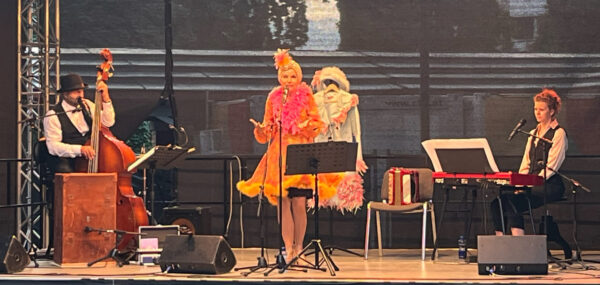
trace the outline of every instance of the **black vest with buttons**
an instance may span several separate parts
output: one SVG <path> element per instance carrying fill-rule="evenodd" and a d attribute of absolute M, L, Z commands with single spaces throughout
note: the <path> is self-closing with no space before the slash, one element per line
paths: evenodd
<path fill-rule="evenodd" d="M 64 111 L 61 100 L 53 109 L 57 115 L 56 115 L 61 125 L 62 137 L 61 142 L 68 144 L 80 145 L 84 145 L 86 141 L 90 138 L 91 134 L 89 131 L 84 135 L 80 133 Z M 49 170 L 47 181 L 52 181 L 54 173 L 67 173 L 75 171 L 75 158 L 70 158 L 60 157 L 48 154 L 47 163 Z M 84 119 L 88 126 L 88 127 L 92 126 L 92 118 L 85 112 L 83 112 Z"/>
<path fill-rule="evenodd" d="M 552 145 L 545 143 L 539 140 L 536 146 L 534 142 L 536 139 L 532 139 L 529 153 L 530 165 L 529 170 L 529 174 L 536 174 L 540 173 L 543 169 L 543 163 L 544 157 L 548 158 L 549 151 Z M 550 128 L 543 137 L 551 141 L 552 141 L 556 131 L 562 127 L 558 126 L 555 128 Z"/>
<path fill-rule="evenodd" d="M 82 145 L 90 138 L 91 133 L 89 130 L 84 136 L 80 133 L 64 111 L 63 106 L 62 108 L 62 102 L 58 104 L 54 109 L 61 125 L 62 137 L 62 143 Z M 87 112 L 83 112 L 84 118 L 89 128 L 92 124 L 92 118 L 87 115 Z"/>

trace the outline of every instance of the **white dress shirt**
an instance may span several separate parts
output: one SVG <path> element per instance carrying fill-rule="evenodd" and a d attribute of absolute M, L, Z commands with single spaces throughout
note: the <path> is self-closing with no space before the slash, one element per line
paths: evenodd
<path fill-rule="evenodd" d="M 71 158 L 81 156 L 81 145 L 62 143 L 62 131 L 59 119 L 54 110 L 49 110 L 46 114 L 43 122 L 44 128 L 44 134 L 49 153 L 56 156 Z M 74 112 L 69 112 L 77 109 L 74 107 L 62 100 L 61 105 L 70 120 L 83 137 L 90 130 L 84 118 L 83 112 L 78 111 Z M 101 122 L 103 126 L 110 127 L 114 125 L 115 121 L 115 114 L 112 102 L 102 103 L 103 109 L 101 113 Z M 87 99 L 84 99 L 85 103 L 89 108 L 90 113 L 93 116 L 95 108 L 95 104 L 91 101 Z"/>
<path fill-rule="evenodd" d="M 558 171 L 564 161 L 568 147 L 568 143 L 565 130 L 562 128 L 558 128 L 555 132 L 552 142 L 553 143 L 549 151 L 547 159 L 547 166 Z M 530 161 L 529 154 L 533 137 L 530 136 L 527 142 L 524 155 L 520 166 L 519 173 L 525 174 L 529 173 L 530 165 Z M 548 168 L 546 174 L 546 180 L 556 174 Z M 559 125 L 556 119 L 549 124 L 549 128 L 555 128 Z M 533 145 L 538 146 L 539 141 L 536 137 Z M 530 134 L 535 134 L 537 128 L 531 131 Z M 538 175 L 543 177 L 543 168 Z M 548 130 L 544 130 L 543 132 L 544 136 Z"/>

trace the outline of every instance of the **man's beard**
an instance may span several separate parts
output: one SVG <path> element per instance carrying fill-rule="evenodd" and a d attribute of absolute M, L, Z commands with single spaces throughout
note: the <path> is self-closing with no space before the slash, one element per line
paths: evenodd
<path fill-rule="evenodd" d="M 78 103 L 76 99 L 72 99 L 71 97 L 64 96 L 63 99 L 66 103 L 74 107 L 78 107 Z"/>

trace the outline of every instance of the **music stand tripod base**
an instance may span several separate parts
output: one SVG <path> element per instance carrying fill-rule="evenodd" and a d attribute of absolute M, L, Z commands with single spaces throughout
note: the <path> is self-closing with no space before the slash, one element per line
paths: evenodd
<path fill-rule="evenodd" d="M 355 171 L 357 150 L 358 143 L 338 142 L 330 141 L 330 142 L 306 144 L 298 144 L 288 145 L 287 154 L 286 175 L 307 174 L 315 175 L 315 192 L 314 196 L 315 202 L 315 236 L 305 248 L 284 267 L 280 269 L 280 273 L 284 272 L 290 265 L 295 263 L 298 259 L 312 247 L 314 246 L 315 262 L 306 268 L 324 271 L 321 265 L 326 264 L 331 276 L 336 276 L 335 271 L 340 271 L 327 252 L 324 250 L 319 237 L 319 201 L 318 178 L 318 173 L 334 173 L 350 171 Z M 323 260 L 319 260 L 319 254 L 323 255 Z"/>
<path fill-rule="evenodd" d="M 253 266 L 242 267 L 234 268 L 234 271 L 244 270 L 248 270 L 250 271 L 240 273 L 242 276 L 246 277 L 253 273 L 254 273 L 261 269 L 269 269 L 268 271 L 264 272 L 264 276 L 268 276 L 268 274 L 276 268 L 283 268 L 285 261 L 283 260 L 277 260 L 277 262 L 270 264 L 267 263 L 265 256 L 264 233 L 263 217 L 264 215 L 261 204 L 260 222 L 261 238 L 261 255 L 257 257 L 257 265 Z M 307 270 L 297 270 L 300 271 L 307 272 Z"/>

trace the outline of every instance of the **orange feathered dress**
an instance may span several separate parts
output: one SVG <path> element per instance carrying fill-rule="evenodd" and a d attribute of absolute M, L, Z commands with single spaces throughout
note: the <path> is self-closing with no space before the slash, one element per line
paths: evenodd
<path fill-rule="evenodd" d="M 304 189 L 314 189 L 314 177 L 310 175 L 283 175 L 285 171 L 287 146 L 291 144 L 313 143 L 314 139 L 322 130 L 324 126 L 321 120 L 310 88 L 303 81 L 294 91 L 287 95 L 286 103 L 282 105 L 283 88 L 280 86 L 273 89 L 268 96 L 265 107 L 265 112 L 262 124 L 269 126 L 265 132 L 261 132 L 255 127 L 254 136 L 259 143 L 269 143 L 268 148 L 250 179 L 239 181 L 236 186 L 239 191 L 250 197 L 257 196 L 264 184 L 264 194 L 272 205 L 277 205 L 279 195 L 279 146 L 278 119 L 281 113 L 282 119 L 282 172 L 283 177 L 282 186 L 283 197 L 287 197 L 287 188 L 294 187 Z M 321 198 L 328 199 L 335 195 L 335 188 L 319 181 L 319 194 Z"/>

